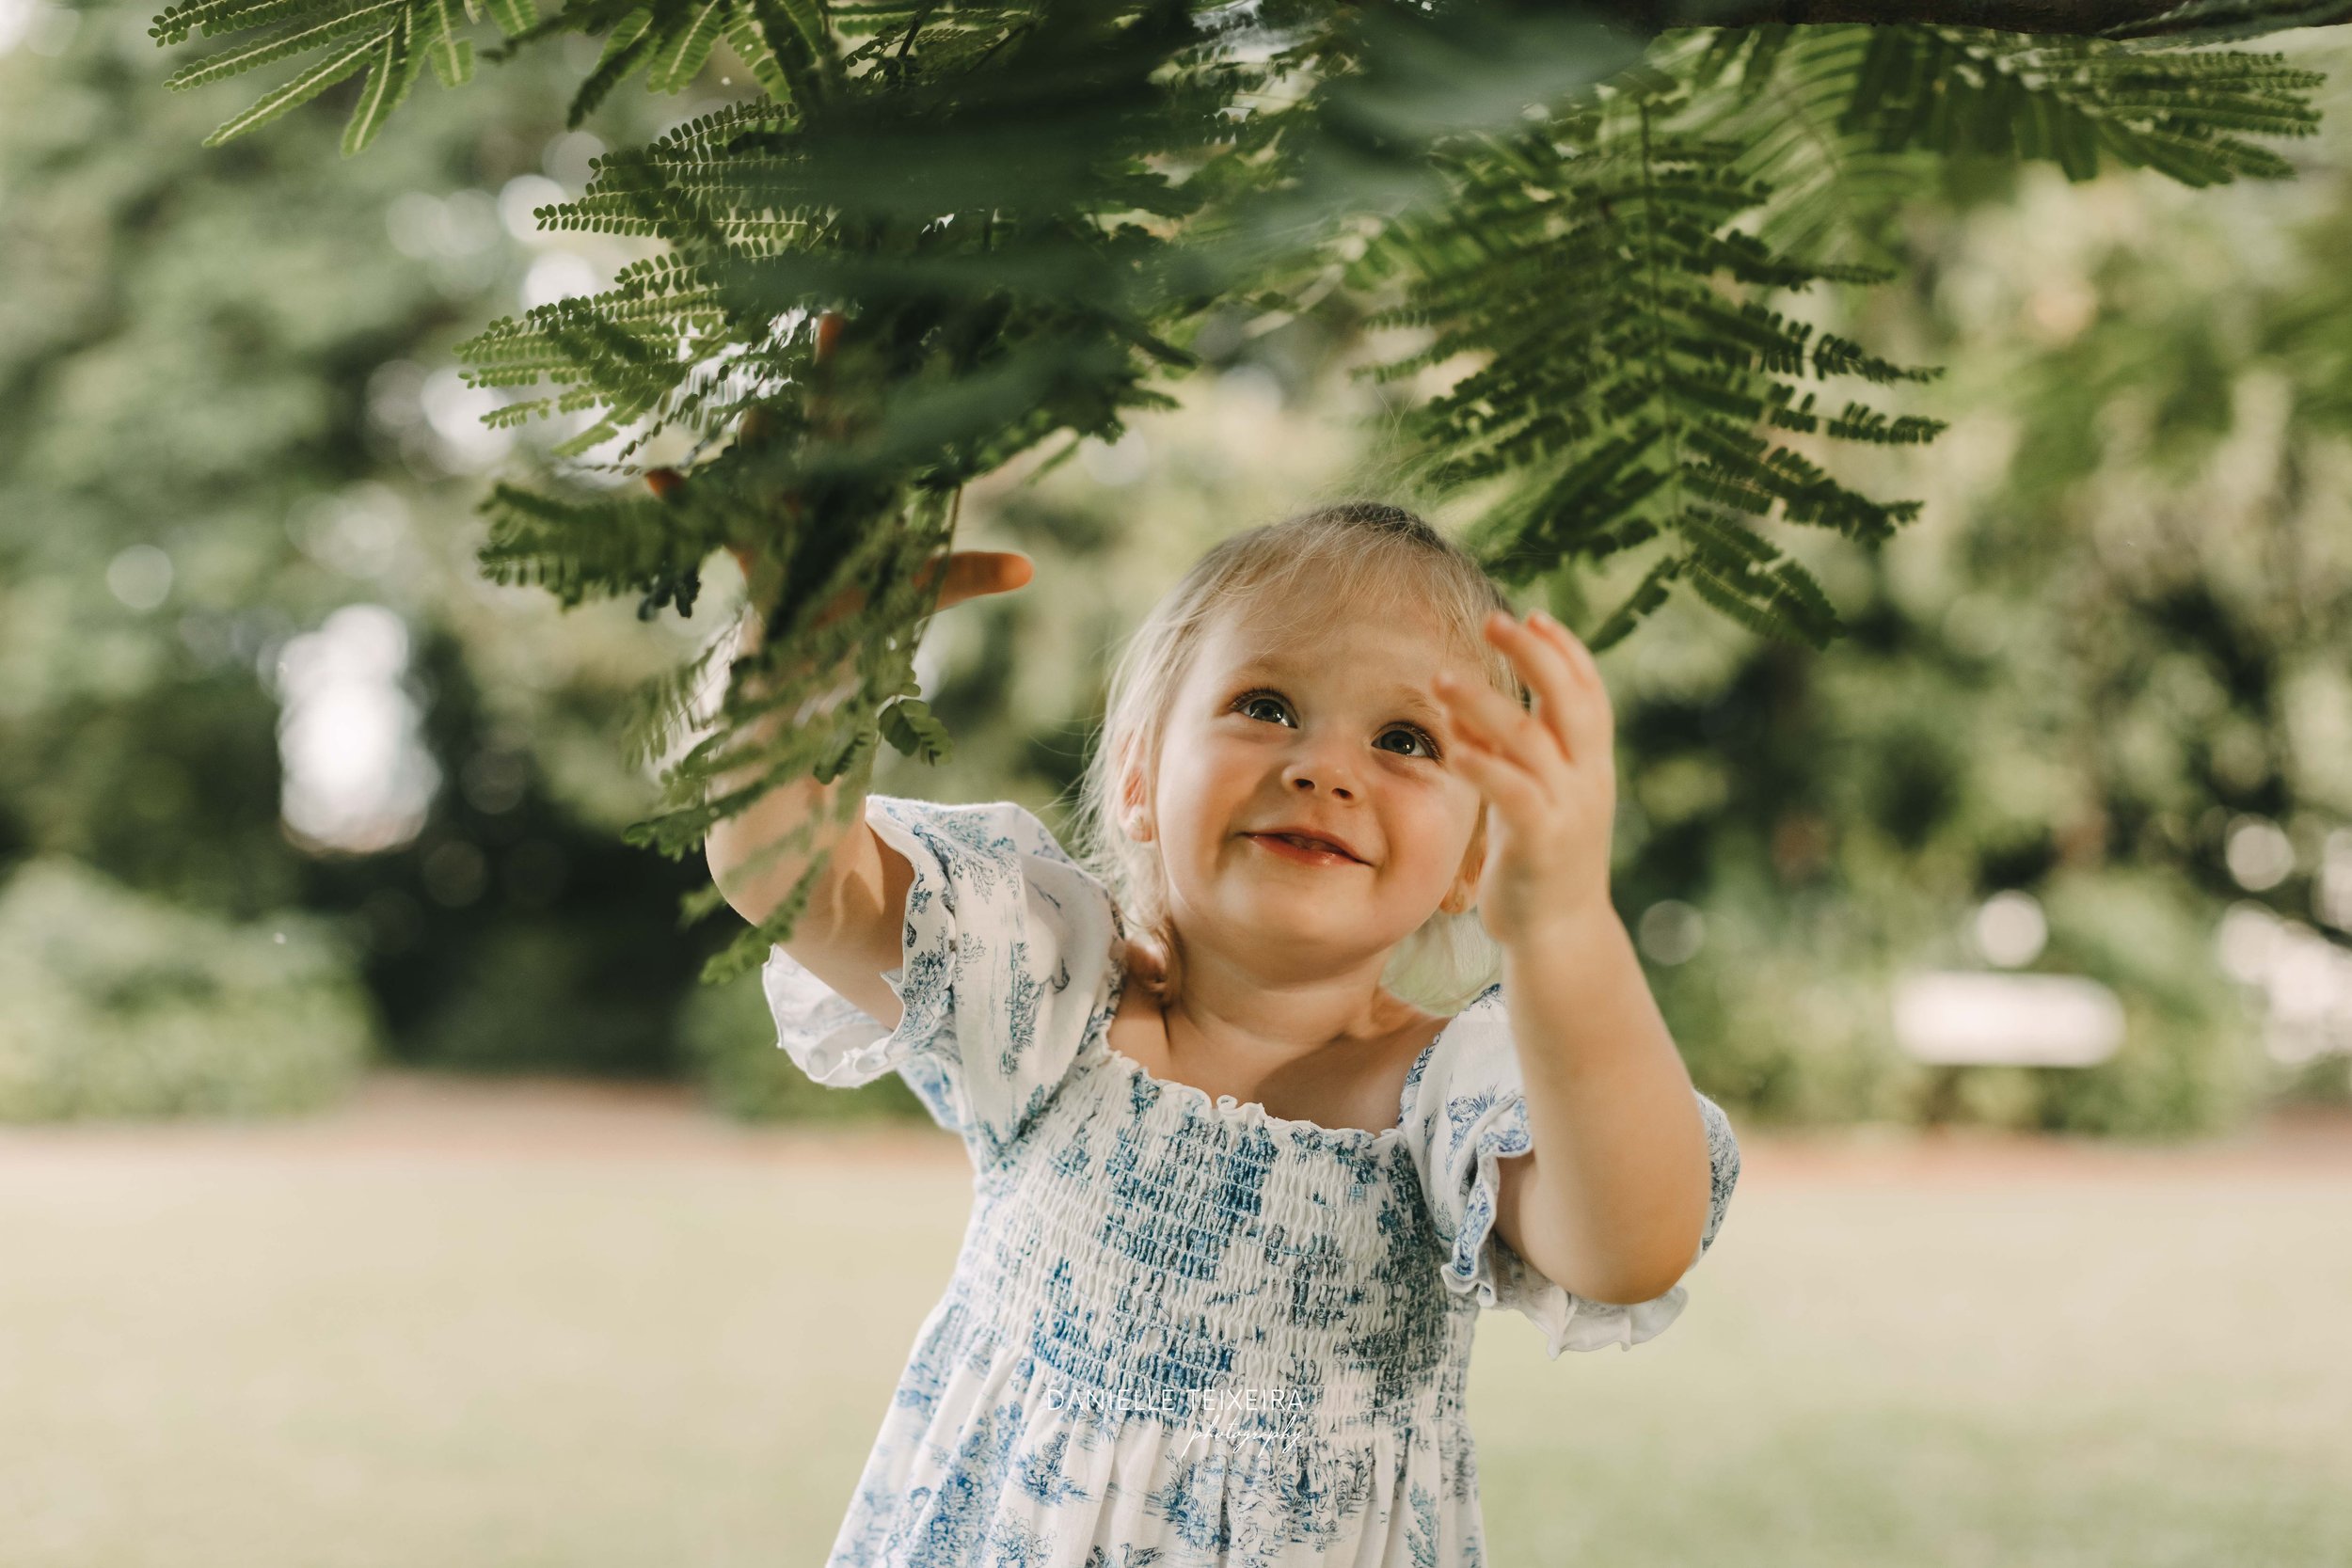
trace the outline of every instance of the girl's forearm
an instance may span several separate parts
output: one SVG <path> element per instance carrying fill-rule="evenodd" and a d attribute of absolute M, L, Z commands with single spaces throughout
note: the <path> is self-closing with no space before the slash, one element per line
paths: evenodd
<path fill-rule="evenodd" d="M 1589 1300 L 1622 1303 L 1650 1300 L 1677 1281 L 1697 1251 L 1708 1210 L 1712 1177 L 1706 1132 L 1691 1080 L 1656 1005 L 1629 936 L 1613 908 L 1603 903 L 1565 915 L 1554 928 L 1506 946 L 1504 984 L 1525 1085 L 1533 1164 L 1520 1194 L 1516 1250 L 1552 1281 Z"/>

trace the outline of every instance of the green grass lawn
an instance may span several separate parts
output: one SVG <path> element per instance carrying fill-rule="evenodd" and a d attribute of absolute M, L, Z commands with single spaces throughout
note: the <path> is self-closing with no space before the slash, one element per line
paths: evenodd
<path fill-rule="evenodd" d="M 783 1138 L 639 1148 L 501 1153 L 486 1133 L 440 1151 L 130 1142 L 51 1134 L 0 1138 L 0 1558 L 6 1568 L 668 1568 L 821 1563 L 914 1331 L 944 1283 L 966 1214 L 967 1176 L 952 1146 L 894 1155 L 797 1156 Z M 2095 1568 L 2352 1564 L 2352 1168 L 2198 1176 L 2192 1167 L 2097 1178 L 1779 1180 L 1751 1171 L 1679 1323 L 1647 1346 L 1546 1360 L 1534 1327 L 1507 1313 L 1484 1324 L 1471 1398 L 1495 1564 Z"/>

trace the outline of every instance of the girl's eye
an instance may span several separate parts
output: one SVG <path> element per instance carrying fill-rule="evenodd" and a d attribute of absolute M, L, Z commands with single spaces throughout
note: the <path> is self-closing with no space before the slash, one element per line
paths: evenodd
<path fill-rule="evenodd" d="M 1275 705 L 1279 709 L 1279 701 L 1271 694 L 1264 692 L 1250 692 L 1236 701 L 1234 709 L 1248 715 L 1251 709 L 1262 704 Z"/>
<path fill-rule="evenodd" d="M 1283 707 L 1281 699 L 1270 691 L 1253 690 L 1235 700 L 1232 710 L 1248 716 L 1263 705 L 1271 705 L 1279 713 Z M 1390 735 L 1402 734 L 1420 741 L 1425 749 L 1425 754 L 1434 761 L 1439 754 L 1434 739 L 1419 726 L 1403 722 L 1383 733 L 1383 738 Z"/>
<path fill-rule="evenodd" d="M 1386 735 L 1402 734 L 1421 741 L 1427 750 L 1426 754 L 1433 760 L 1438 756 L 1438 750 L 1434 741 L 1424 731 L 1414 725 L 1401 724 L 1383 734 Z"/>

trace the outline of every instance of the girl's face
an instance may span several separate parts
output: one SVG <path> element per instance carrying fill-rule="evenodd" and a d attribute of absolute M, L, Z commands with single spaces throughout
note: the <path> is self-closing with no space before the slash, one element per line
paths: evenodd
<path fill-rule="evenodd" d="M 1468 859 L 1484 800 L 1450 758 L 1452 740 L 1431 682 L 1443 668 L 1472 683 L 1487 680 L 1480 667 L 1450 652 L 1438 622 L 1417 611 L 1339 616 L 1328 627 L 1279 631 L 1226 614 L 1211 623 L 1165 725 L 1156 776 L 1146 800 L 1128 803 L 1129 832 L 1147 816 L 1166 866 L 1173 914 L 1190 948 L 1206 940 L 1257 970 L 1282 955 L 1305 972 L 1324 972 L 1380 956 L 1409 935 L 1452 894 L 1458 910 L 1474 895 L 1479 866 Z M 1307 863 L 1250 836 L 1276 828 L 1304 828 L 1344 844 L 1357 859 L 1337 863 Z"/>

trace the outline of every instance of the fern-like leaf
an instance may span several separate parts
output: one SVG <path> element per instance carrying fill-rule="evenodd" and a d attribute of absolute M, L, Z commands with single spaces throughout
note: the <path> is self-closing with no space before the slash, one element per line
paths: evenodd
<path fill-rule="evenodd" d="M 1406 420 L 1422 442 L 1424 476 L 1435 485 L 1504 484 L 1472 546 L 1497 577 L 1519 582 L 1554 572 L 1564 560 L 1599 561 L 1645 545 L 1660 552 L 1631 594 L 1593 634 L 1617 641 L 1683 581 L 1705 601 L 1763 634 L 1820 646 L 1837 632 L 1837 618 L 1811 577 L 1756 531 L 1772 521 L 1829 529 L 1867 545 L 1887 538 L 1912 513 L 1848 489 L 1781 442 L 1779 430 L 1883 442 L 1931 437 L 1938 423 L 1850 403 L 1835 420 L 1815 417 L 1803 377 L 1851 376 L 1886 387 L 1931 378 L 1769 308 L 1756 293 L 1883 279 L 1877 268 L 1811 265 L 1731 227 L 1772 194 L 1740 166 L 1740 146 L 1673 130 L 1686 89 L 1657 72 L 1516 137 L 1472 139 L 1449 155 L 1452 198 L 1443 210 L 1396 225 L 1364 259 L 1362 282 L 1396 275 L 1404 298 L 1381 322 L 1428 328 L 1426 347 L 1382 369 L 1393 376 L 1476 355 L 1477 367 Z"/>
<path fill-rule="evenodd" d="M 393 27 L 385 33 L 370 69 L 370 73 L 342 135 L 342 150 L 346 157 L 358 153 L 373 140 L 413 85 L 421 64 L 411 45 L 411 13 L 404 10 Z"/>
<path fill-rule="evenodd" d="M 217 146 L 277 119 L 365 67 L 380 41 L 373 37 L 342 46 L 292 81 L 270 93 L 215 130 L 204 141 L 207 146 Z"/>
<path fill-rule="evenodd" d="M 453 0 L 421 0 L 424 51 L 435 73 L 445 87 L 454 87 L 470 79 L 473 62 L 471 42 L 462 35 L 457 7 Z"/>

